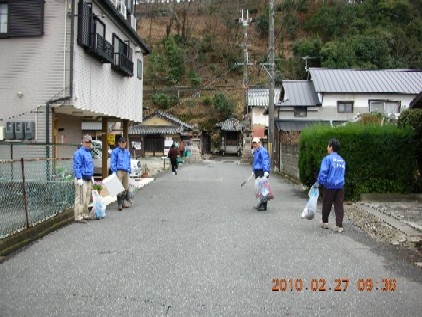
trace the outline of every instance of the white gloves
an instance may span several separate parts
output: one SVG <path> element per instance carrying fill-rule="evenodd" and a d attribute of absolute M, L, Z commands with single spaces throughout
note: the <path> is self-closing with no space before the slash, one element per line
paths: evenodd
<path fill-rule="evenodd" d="M 269 177 L 269 173 L 268 172 L 264 172 L 264 177 L 268 178 Z"/>
<path fill-rule="evenodd" d="M 312 188 L 318 188 L 319 187 L 319 183 L 317 182 L 315 182 L 312 186 Z"/>
<path fill-rule="evenodd" d="M 91 179 L 91 180 L 94 185 L 95 180 L 93 176 Z"/>
<path fill-rule="evenodd" d="M 256 174 L 252 171 L 251 177 L 254 177 L 255 175 Z"/>
<path fill-rule="evenodd" d="M 116 175 L 116 172 L 113 172 L 112 175 Z"/>
<path fill-rule="evenodd" d="M 76 181 L 77 185 L 82 186 L 83 184 L 83 180 L 81 179 L 77 179 L 77 183 Z"/>

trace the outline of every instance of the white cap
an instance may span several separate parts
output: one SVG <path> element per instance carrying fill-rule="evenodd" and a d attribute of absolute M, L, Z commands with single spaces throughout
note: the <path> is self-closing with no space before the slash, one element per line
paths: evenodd
<path fill-rule="evenodd" d="M 254 137 L 252 141 L 252 143 L 260 143 L 260 138 L 258 137 Z"/>

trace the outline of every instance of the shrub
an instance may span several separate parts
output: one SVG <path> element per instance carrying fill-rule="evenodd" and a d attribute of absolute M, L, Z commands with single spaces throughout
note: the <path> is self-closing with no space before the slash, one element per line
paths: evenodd
<path fill-rule="evenodd" d="M 408 128 L 399 128 L 389 125 L 385 126 L 351 124 L 333 129 L 329 126 L 314 126 L 303 131 L 300 138 L 299 163 L 299 170 L 301 182 L 309 186 L 316 181 L 322 159 L 327 153 L 327 144 L 330 137 L 340 140 L 341 146 L 339 153 L 346 161 L 345 192 L 345 198 L 351 200 L 359 200 L 361 193 L 412 193 L 415 182 L 416 169 L 415 150 L 413 139 L 413 132 Z"/>

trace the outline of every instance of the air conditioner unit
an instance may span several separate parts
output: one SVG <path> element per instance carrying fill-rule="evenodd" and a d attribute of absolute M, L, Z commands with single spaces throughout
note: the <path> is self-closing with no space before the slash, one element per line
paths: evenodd
<path fill-rule="evenodd" d="M 6 139 L 9 140 L 14 140 L 15 138 L 15 122 L 6 122 Z"/>
<path fill-rule="evenodd" d="M 137 22 L 135 17 L 132 15 L 130 15 L 129 18 L 130 18 L 130 22 L 132 29 L 134 29 L 136 32 L 136 22 Z"/>
<path fill-rule="evenodd" d="M 118 8 L 120 1 L 121 0 L 110 0 L 116 9 L 118 9 Z"/>
<path fill-rule="evenodd" d="M 0 141 L 1 141 L 5 140 L 6 136 L 6 128 L 4 126 L 0 126 Z"/>
<path fill-rule="evenodd" d="M 35 122 L 31 121 L 32 122 L 25 122 L 24 129 L 24 139 L 29 140 L 34 140 L 35 138 Z"/>
<path fill-rule="evenodd" d="M 127 11 L 126 6 L 123 1 L 120 1 L 119 13 L 123 15 L 126 20 L 127 17 Z"/>
<path fill-rule="evenodd" d="M 15 122 L 15 139 L 19 140 L 23 140 L 24 138 L 24 127 L 25 123 L 23 122 Z"/>

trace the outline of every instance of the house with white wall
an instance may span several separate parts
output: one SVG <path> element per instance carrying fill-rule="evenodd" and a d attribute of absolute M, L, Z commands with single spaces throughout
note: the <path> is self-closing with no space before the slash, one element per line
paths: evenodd
<path fill-rule="evenodd" d="M 107 140 L 109 123 L 121 122 L 123 129 L 122 133 L 127 135 L 127 126 L 132 122 L 142 122 L 143 94 L 143 69 L 144 57 L 151 51 L 136 31 L 135 0 L 0 0 L 0 126 L 5 128 L 5 142 L 68 143 L 79 143 L 82 135 L 82 126 L 84 122 L 100 122 L 103 128 L 101 135 L 103 140 Z M 27 154 L 40 157 L 46 155 L 45 151 Z M 24 133 L 19 133 L 18 127 L 24 129 Z"/>

